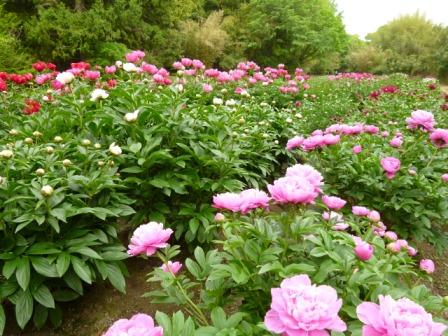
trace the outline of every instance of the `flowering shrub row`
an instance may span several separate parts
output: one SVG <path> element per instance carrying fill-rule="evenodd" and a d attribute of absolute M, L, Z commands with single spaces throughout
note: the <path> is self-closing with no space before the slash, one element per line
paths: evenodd
<path fill-rule="evenodd" d="M 222 237 L 222 227 L 214 222 L 215 211 L 210 203 L 211 196 L 222 192 L 214 206 L 232 201 L 233 211 L 246 215 L 256 208 L 269 208 L 272 196 L 280 207 L 286 204 L 312 204 L 322 191 L 341 196 L 351 205 L 362 205 L 380 212 L 387 226 L 393 225 L 402 238 L 409 232 L 400 228 L 406 221 L 394 224 L 387 203 L 409 207 L 401 201 L 373 199 L 369 203 L 358 189 L 357 198 L 345 191 L 352 182 L 344 178 L 349 168 L 336 179 L 325 165 L 325 154 L 313 160 L 313 154 L 335 151 L 348 138 L 341 134 L 315 132 L 306 138 L 315 128 L 324 129 L 335 123 L 364 121 L 367 126 L 361 137 L 379 138 L 372 135 L 378 126 L 391 131 L 392 125 L 383 126 L 386 112 L 388 120 L 405 120 L 413 110 L 443 111 L 440 105 L 445 98 L 425 83 L 400 77 L 376 78 L 367 74 L 338 76 L 337 80 L 310 77 L 299 68 L 289 73 L 283 65 L 262 69 L 253 62 L 241 63 L 232 71 L 207 70 L 200 60 L 181 59 L 173 64 L 174 73 L 144 62 L 144 53 L 137 51 L 126 54 L 126 60 L 101 68 L 83 62 L 73 63 L 67 71 L 58 72 L 52 63 L 36 62 L 29 74 L 11 74 L 0 72 L 0 200 L 1 245 L 0 264 L 3 277 L 0 282 L 0 298 L 15 305 L 17 323 L 23 328 L 31 319 L 39 327 L 49 318 L 60 323 L 60 310 L 56 304 L 74 299 L 83 294 L 83 284 L 105 279 L 124 292 L 126 270 L 122 262 L 126 255 L 118 239 L 116 217 L 135 225 L 149 220 L 169 223 L 177 239 L 182 237 L 190 244 L 207 244 Z M 324 174 L 327 186 L 324 190 L 318 179 L 307 182 L 306 176 L 296 176 L 292 166 L 286 175 L 269 184 L 277 176 L 280 169 L 304 159 L 308 160 Z M 375 244 L 343 240 L 352 248 L 356 248 L 357 258 L 367 260 Z M 391 153 L 383 156 L 400 158 L 401 170 L 391 159 L 384 163 L 393 183 L 399 179 L 405 161 L 399 156 Z M 332 212 L 328 212 L 326 223 L 315 214 L 309 217 L 321 224 L 345 230 L 347 224 Z M 435 194 L 437 209 L 428 208 L 430 203 L 420 202 L 428 218 L 444 217 L 441 193 Z M 385 250 L 414 254 L 413 248 L 401 241 L 389 242 Z M 445 132 L 431 129 L 432 143 L 443 145 Z M 395 146 L 407 145 L 406 134 L 393 137 Z M 438 153 L 426 163 L 432 169 L 443 160 Z M 373 232 L 394 237 L 383 225 L 377 224 Z M 165 269 L 177 270 L 180 264 L 166 260 Z M 270 283 L 272 288 L 279 285 L 283 275 L 276 275 Z M 273 213 L 260 221 L 277 221 L 274 208 Z M 443 128 L 443 119 L 436 114 L 437 126 Z M 318 283 L 309 268 L 299 272 L 308 274 Z M 369 210 L 369 218 L 378 218 L 374 210 Z M 428 142 L 428 134 L 415 130 L 413 134 L 422 134 Z M 358 126 L 347 128 L 347 132 L 357 132 Z M 433 174 L 441 182 L 438 167 Z M 306 152 L 293 149 L 305 145 Z M 308 253 L 297 257 L 307 261 Z M 317 273 L 319 261 L 315 259 L 314 266 Z M 428 237 L 432 231 L 425 222 Z M 383 93 L 375 97 L 370 94 L 376 91 Z M 244 188 L 258 188 L 235 193 Z M 247 267 L 256 270 L 258 263 Z M 324 198 L 330 204 L 336 199 Z"/>

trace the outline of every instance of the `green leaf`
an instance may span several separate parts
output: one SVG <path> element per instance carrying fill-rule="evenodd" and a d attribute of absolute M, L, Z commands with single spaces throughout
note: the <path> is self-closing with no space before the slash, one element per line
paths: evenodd
<path fill-rule="evenodd" d="M 28 287 L 30 279 L 30 263 L 28 257 L 22 257 L 17 264 L 16 276 L 19 286 L 25 291 Z"/>
<path fill-rule="evenodd" d="M 85 247 L 70 247 L 68 251 L 73 253 L 77 253 L 96 259 L 102 259 L 102 258 L 97 252 L 92 249 L 88 247 L 84 246 Z"/>
<path fill-rule="evenodd" d="M 212 311 L 210 316 L 214 326 L 215 326 L 220 330 L 225 328 L 226 320 L 226 315 L 224 311 L 221 307 L 214 307 Z"/>
<path fill-rule="evenodd" d="M 125 287 L 125 279 L 120 269 L 117 265 L 113 264 L 107 264 L 108 278 L 112 285 L 118 290 L 123 293 L 125 293 L 126 292 Z"/>
<path fill-rule="evenodd" d="M 60 251 L 56 246 L 56 245 L 50 242 L 40 242 L 33 244 L 27 251 L 26 249 L 26 254 L 31 255 L 39 255 L 52 254 L 59 253 Z"/>
<path fill-rule="evenodd" d="M 38 303 L 35 307 L 33 317 L 33 321 L 35 325 L 38 329 L 42 328 L 46 321 L 48 317 L 48 309 L 43 306 L 39 304 Z M 0 334 L 1 336 L 1 332 Z"/>
<path fill-rule="evenodd" d="M 137 153 L 142 148 L 142 144 L 140 143 L 133 143 L 129 148 L 130 151 L 134 153 Z"/>
<path fill-rule="evenodd" d="M 6 322 L 6 318 L 3 306 L 4 305 L 0 304 L 0 335 L 3 335 Z"/>
<path fill-rule="evenodd" d="M 40 274 L 46 277 L 58 277 L 58 274 L 56 270 L 56 266 L 50 262 L 47 258 L 43 257 L 31 257 L 31 263 L 34 269 Z"/>
<path fill-rule="evenodd" d="M 19 326 L 23 329 L 31 318 L 32 317 L 33 309 L 33 298 L 29 291 L 29 290 L 25 291 L 22 291 L 18 296 L 17 302 L 15 306 L 15 310 L 16 320 Z"/>
<path fill-rule="evenodd" d="M 56 269 L 59 276 L 60 277 L 62 277 L 68 269 L 70 265 L 70 254 L 63 252 L 58 257 L 56 261 Z"/>
<path fill-rule="evenodd" d="M 71 256 L 71 260 L 73 268 L 76 274 L 85 282 L 89 284 L 92 284 L 92 277 L 90 269 L 82 260 L 74 256 Z"/>
<path fill-rule="evenodd" d="M 33 293 L 33 295 L 34 299 L 42 305 L 48 308 L 55 308 L 55 304 L 54 299 L 49 289 L 43 284 L 41 284 Z"/>
<path fill-rule="evenodd" d="M 16 270 L 19 259 L 18 258 L 16 259 L 6 261 L 3 267 L 2 272 L 3 276 L 8 279 L 10 278 L 13 273 L 14 275 L 15 270 Z"/>

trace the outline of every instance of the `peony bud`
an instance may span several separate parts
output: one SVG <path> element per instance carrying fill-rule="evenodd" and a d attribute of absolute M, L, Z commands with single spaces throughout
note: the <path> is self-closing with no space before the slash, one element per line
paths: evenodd
<path fill-rule="evenodd" d="M 33 143 L 33 139 L 28 137 L 24 139 L 24 142 L 27 144 L 32 144 Z"/>
<path fill-rule="evenodd" d="M 88 139 L 83 139 L 81 143 L 82 143 L 83 146 L 89 146 L 91 145 L 91 141 Z"/>
<path fill-rule="evenodd" d="M 9 134 L 13 136 L 18 135 L 19 132 L 15 129 L 11 129 L 9 132 Z"/>
<path fill-rule="evenodd" d="M 105 162 L 101 160 L 99 161 L 98 162 L 98 166 L 102 167 L 103 166 L 105 165 Z"/>
<path fill-rule="evenodd" d="M 224 221 L 225 220 L 225 216 L 221 213 L 216 213 L 215 218 L 214 216 L 215 221 L 220 222 Z"/>
<path fill-rule="evenodd" d="M 38 131 L 34 131 L 33 134 L 33 136 L 37 137 L 41 137 L 43 134 L 42 133 Z"/>
<path fill-rule="evenodd" d="M 426 272 L 428 274 L 434 273 L 435 269 L 435 267 L 434 262 L 430 259 L 422 259 L 419 265 L 421 270 Z"/>
<path fill-rule="evenodd" d="M 41 168 L 40 168 L 36 170 L 36 175 L 41 176 L 43 176 L 45 174 L 45 170 Z"/>
<path fill-rule="evenodd" d="M 63 138 L 59 136 L 55 136 L 54 139 L 55 142 L 58 143 L 62 142 L 63 140 Z"/>
<path fill-rule="evenodd" d="M 49 146 L 45 148 L 45 151 L 49 154 L 55 153 L 54 152 L 54 148 L 50 146 Z"/>
<path fill-rule="evenodd" d="M 355 253 L 358 258 L 363 261 L 368 261 L 373 256 L 374 250 L 373 246 L 365 242 L 359 242 L 361 243 L 357 244 L 354 250 Z"/>
<path fill-rule="evenodd" d="M 71 165 L 73 163 L 68 159 L 64 159 L 62 162 L 65 167 L 67 167 Z"/>
<path fill-rule="evenodd" d="M 101 144 L 99 143 L 95 143 L 94 146 L 95 149 L 100 149 L 101 148 Z"/>
<path fill-rule="evenodd" d="M 48 197 L 52 195 L 54 191 L 54 189 L 49 185 L 44 185 L 41 189 L 41 191 L 40 191 L 43 196 Z"/>
<path fill-rule="evenodd" d="M 109 147 L 109 150 L 113 155 L 118 156 L 122 154 L 122 150 L 119 146 L 114 143 L 116 142 L 112 143 Z"/>

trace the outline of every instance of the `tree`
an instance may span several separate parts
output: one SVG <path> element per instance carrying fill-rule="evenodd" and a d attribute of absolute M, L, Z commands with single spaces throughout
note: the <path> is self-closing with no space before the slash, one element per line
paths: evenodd
<path fill-rule="evenodd" d="M 420 74 L 432 74 L 436 75 L 438 71 L 439 63 L 436 55 L 439 48 L 440 30 L 436 25 L 417 12 L 416 14 L 402 16 L 381 27 L 374 33 L 367 36 L 372 45 L 388 53 L 387 64 L 387 72 L 401 72 L 413 75 Z"/>
<path fill-rule="evenodd" d="M 338 53 L 344 50 L 347 44 L 347 35 L 341 17 L 337 14 L 334 2 L 327 0 L 252 0 L 248 5 L 244 6 L 241 11 L 243 26 L 240 34 L 247 45 L 246 56 L 264 65 L 271 65 L 279 63 L 284 63 L 290 66 L 304 66 L 312 64 L 312 61 L 324 58 L 329 54 Z"/>

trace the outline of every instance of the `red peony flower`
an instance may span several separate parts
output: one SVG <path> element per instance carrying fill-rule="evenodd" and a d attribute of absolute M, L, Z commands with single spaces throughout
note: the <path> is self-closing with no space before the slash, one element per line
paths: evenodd
<path fill-rule="evenodd" d="M 44 71 L 47 67 L 47 64 L 46 63 L 42 61 L 39 61 L 33 64 L 32 63 L 32 67 L 37 71 L 40 72 Z"/>
<path fill-rule="evenodd" d="M 25 106 L 23 112 L 28 115 L 31 115 L 35 113 L 39 112 L 40 108 L 41 108 L 41 104 L 37 101 L 33 99 L 26 99 L 25 102 Z"/>

